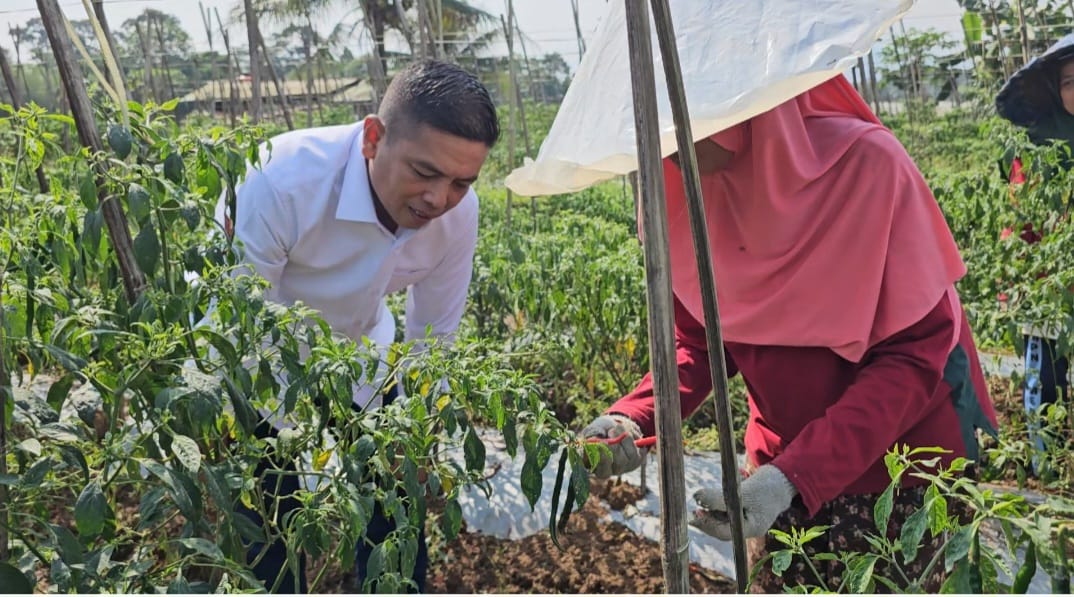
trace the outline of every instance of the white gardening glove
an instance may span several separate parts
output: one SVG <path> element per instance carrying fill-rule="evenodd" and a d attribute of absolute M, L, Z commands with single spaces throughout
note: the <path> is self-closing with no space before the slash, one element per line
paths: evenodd
<path fill-rule="evenodd" d="M 593 472 L 594 476 L 602 479 L 623 474 L 639 467 L 647 454 L 647 448 L 638 448 L 634 442 L 642 437 L 640 427 L 628 417 L 617 414 L 608 414 L 600 416 L 581 431 L 585 439 L 597 439 L 603 441 L 614 440 L 626 433 L 626 437 L 615 443 L 608 443 L 608 447 L 611 452 L 611 459 L 604 452 Z"/>
<path fill-rule="evenodd" d="M 743 527 L 745 537 L 760 537 L 764 536 L 780 514 L 786 510 L 797 493 L 796 488 L 777 467 L 770 465 L 762 465 L 750 476 L 744 479 L 740 485 L 740 494 L 743 512 Z M 694 514 L 689 524 L 704 532 L 726 542 L 731 539 L 730 522 L 722 486 L 700 489 L 693 495 L 700 508 Z"/>

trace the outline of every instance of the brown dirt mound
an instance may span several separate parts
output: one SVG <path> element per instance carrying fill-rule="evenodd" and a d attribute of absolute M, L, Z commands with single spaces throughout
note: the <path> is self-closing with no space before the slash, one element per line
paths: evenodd
<path fill-rule="evenodd" d="M 434 593 L 664 593 L 664 586 L 659 544 L 642 538 L 621 524 L 603 522 L 606 513 L 592 497 L 581 511 L 574 513 L 564 534 L 559 537 L 562 551 L 553 544 L 547 532 L 516 541 L 503 540 L 484 535 L 464 532 L 446 547 L 445 557 L 429 567 L 427 592 Z M 691 593 L 735 593 L 735 584 L 720 574 L 690 566 Z"/>

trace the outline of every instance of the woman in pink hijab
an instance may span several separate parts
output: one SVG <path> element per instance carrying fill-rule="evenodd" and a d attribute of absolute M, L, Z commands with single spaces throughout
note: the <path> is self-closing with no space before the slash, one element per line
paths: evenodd
<path fill-rule="evenodd" d="M 830 526 L 826 536 L 810 544 L 819 552 L 872 551 L 863 535 L 877 532 L 872 519 L 875 500 L 890 482 L 882 457 L 895 445 L 945 448 L 944 461 L 978 457 L 976 429 L 994 433 L 996 421 L 972 336 L 954 285 L 966 270 L 942 214 L 926 182 L 898 140 L 878 119 L 842 75 L 697 145 L 729 375 L 741 374 L 749 391 L 750 415 L 745 437 L 749 474 L 740 487 L 752 561 L 783 546 L 767 535 L 768 530 Z M 696 265 L 681 175 L 674 157 L 665 160 L 682 416 L 692 413 L 712 391 Z M 635 439 L 655 433 L 652 374 L 583 430 L 586 437 L 611 439 L 626 432 Z M 694 496 L 702 508 L 691 524 L 716 537 L 730 539 L 721 487 L 711 487 Z M 902 522 L 923 502 L 922 481 L 907 476 L 896 500 L 887 535 L 898 538 Z M 779 578 L 768 568 L 757 577 L 752 589 L 772 593 L 797 584 L 817 585 L 819 581 L 798 561 Z M 645 454 L 629 440 L 610 445 L 613 457 L 598 463 L 597 476 L 617 475 L 639 466 Z M 902 570 L 921 573 L 942 541 L 927 536 L 921 552 Z M 835 562 L 816 563 L 832 590 L 843 572 Z M 942 565 L 919 590 L 936 592 L 943 580 Z"/>

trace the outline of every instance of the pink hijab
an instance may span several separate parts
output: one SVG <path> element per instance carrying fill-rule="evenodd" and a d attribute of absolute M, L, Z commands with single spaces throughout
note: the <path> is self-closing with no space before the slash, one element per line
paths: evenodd
<path fill-rule="evenodd" d="M 713 140 L 735 154 L 727 169 L 701 177 L 725 341 L 757 345 L 828 347 L 847 360 L 858 363 L 870 347 L 924 318 L 946 294 L 958 318 L 962 311 L 953 285 L 966 271 L 948 226 L 927 184 L 899 141 L 884 127 L 843 76 L 838 76 L 752 119 L 713 136 Z M 670 232 L 673 289 L 677 297 L 700 322 L 703 315 L 692 240 L 680 169 L 669 158 L 664 161 Z"/>

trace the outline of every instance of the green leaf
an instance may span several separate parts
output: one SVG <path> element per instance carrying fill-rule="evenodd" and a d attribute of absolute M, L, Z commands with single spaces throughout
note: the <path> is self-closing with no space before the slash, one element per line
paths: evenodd
<path fill-rule="evenodd" d="M 983 20 L 980 14 L 972 11 L 965 11 L 961 19 L 966 41 L 972 44 L 976 44 L 981 42 L 983 35 L 984 28 L 983 24 Z"/>
<path fill-rule="evenodd" d="M 99 536 L 103 530 L 107 519 L 110 518 L 110 508 L 104 495 L 100 485 L 97 481 L 93 481 L 86 485 L 76 501 L 74 513 L 76 525 L 80 533 L 86 540 Z"/>
<path fill-rule="evenodd" d="M 461 506 L 455 498 L 447 501 L 444 507 L 443 520 L 443 529 L 447 540 L 451 541 L 455 539 L 461 530 L 462 522 L 462 511 Z"/>
<path fill-rule="evenodd" d="M 62 458 L 64 462 L 73 467 L 78 468 L 82 473 L 84 483 L 89 481 L 89 473 L 88 464 L 81 448 L 73 444 L 65 443 L 58 446 Z"/>
<path fill-rule="evenodd" d="M 960 528 L 952 534 L 945 547 L 945 566 L 947 573 L 951 571 L 957 563 L 967 558 L 972 544 L 973 532 L 973 527 L 969 526 L 965 526 Z"/>
<path fill-rule="evenodd" d="M 486 454 L 486 448 L 473 427 L 470 427 L 464 440 L 464 453 L 467 470 L 480 472 L 484 469 Z"/>
<path fill-rule="evenodd" d="M 575 505 L 567 504 L 567 508 L 577 507 L 582 508 L 588 499 L 590 492 L 590 476 L 581 462 L 577 462 L 578 458 L 573 458 L 570 482 L 575 494 Z"/>
<path fill-rule="evenodd" d="M 78 373 L 87 365 L 87 361 L 65 350 L 50 344 L 45 344 L 44 347 L 63 368 L 72 373 Z"/>
<path fill-rule="evenodd" d="M 83 564 L 85 560 L 85 555 L 82 547 L 76 537 L 72 534 L 70 530 L 63 526 L 51 524 L 49 526 L 55 539 L 61 555 L 65 563 L 71 566 Z"/>
<path fill-rule="evenodd" d="M 867 554 L 855 560 L 848 573 L 848 585 L 850 592 L 858 594 L 869 592 L 868 590 L 871 583 L 876 563 L 879 556 L 875 554 Z"/>
<path fill-rule="evenodd" d="M 531 507 L 532 512 L 541 494 L 543 483 L 542 470 L 537 464 L 537 455 L 535 451 L 527 451 L 522 469 L 520 482 L 523 493 Z"/>
<path fill-rule="evenodd" d="M 513 459 L 516 457 L 518 448 L 518 435 L 515 420 L 513 417 L 508 417 L 502 429 L 503 436 L 506 446 L 505 448 L 508 455 Z"/>
<path fill-rule="evenodd" d="M 20 483 L 21 487 L 35 487 L 41 484 L 48 472 L 50 472 L 54 464 L 52 458 L 46 456 L 33 464 L 30 468 L 23 476 Z"/>
<path fill-rule="evenodd" d="M 409 534 L 404 538 L 400 552 L 400 572 L 404 578 L 411 578 L 413 577 L 417 559 L 418 547 L 417 537 Z"/>
<path fill-rule="evenodd" d="M 499 392 L 493 392 L 489 399 L 488 410 L 488 415 L 495 420 L 497 429 L 501 429 L 502 430 L 506 421 L 506 412 L 503 405 L 502 396 Z"/>
<path fill-rule="evenodd" d="M 94 258 L 99 254 L 101 245 L 103 224 L 103 215 L 100 209 L 98 208 L 86 212 L 83 222 L 82 243 L 83 248 Z"/>
<path fill-rule="evenodd" d="M 197 473 L 201 467 L 202 455 L 199 447 L 195 440 L 187 436 L 178 434 L 173 437 L 173 442 L 171 448 L 173 452 L 182 465 L 189 471 L 193 473 Z"/>
<path fill-rule="evenodd" d="M 71 586 L 71 568 L 65 564 L 61 558 L 54 558 L 51 563 L 49 574 L 50 581 L 55 584 L 61 593 L 71 592 L 74 587 Z"/>
<path fill-rule="evenodd" d="M 184 547 L 202 555 L 206 557 L 213 562 L 223 562 L 227 560 L 219 547 L 214 543 L 202 538 L 187 538 L 178 540 L 178 543 Z"/>
<path fill-rule="evenodd" d="M 10 474 L 0 474 L 0 485 L 7 486 L 13 486 L 18 484 L 20 479 L 18 475 Z"/>
<path fill-rule="evenodd" d="M 882 536 L 887 536 L 889 520 L 893 507 L 893 501 L 894 485 L 889 485 L 885 491 L 878 498 L 874 506 L 874 518 L 878 532 Z"/>
<path fill-rule="evenodd" d="M 57 411 L 59 411 L 70 392 L 76 377 L 72 374 L 67 374 L 51 385 L 47 395 L 47 403 Z"/>
<path fill-rule="evenodd" d="M 127 201 L 130 214 L 134 221 L 140 226 L 144 227 L 151 214 L 152 206 L 150 195 L 148 191 L 141 185 L 137 183 L 131 183 L 127 192 Z"/>
<path fill-rule="evenodd" d="M 375 581 L 384 571 L 385 557 L 385 543 L 380 543 L 375 546 L 367 562 L 367 566 L 366 570 L 367 574 L 365 582 Z"/>
<path fill-rule="evenodd" d="M 159 106 L 160 110 L 167 112 L 170 112 L 175 110 L 179 102 L 178 98 L 174 98 L 165 102 Z"/>
<path fill-rule="evenodd" d="M 169 494 L 175 502 L 181 513 L 190 520 L 196 520 L 200 513 L 194 499 L 176 472 L 155 461 L 147 459 L 138 459 L 137 461 L 165 484 Z"/>
<path fill-rule="evenodd" d="M 34 593 L 34 587 L 30 579 L 17 568 L 6 562 L 0 562 L 0 586 L 4 587 L 4 592 L 11 594 L 30 594 Z"/>
<path fill-rule="evenodd" d="M 900 540 L 906 563 L 913 562 L 916 558 L 921 542 L 928 525 L 928 507 L 923 507 L 914 513 L 907 519 L 902 528 Z"/>
<path fill-rule="evenodd" d="M 780 550 L 773 553 L 772 566 L 773 575 L 780 576 L 789 569 L 791 563 L 793 558 L 793 553 L 789 550 Z"/>
<path fill-rule="evenodd" d="M 94 174 L 91 172 L 83 176 L 79 186 L 79 198 L 88 211 L 92 211 L 98 209 L 98 203 L 97 188 Z"/>
<path fill-rule="evenodd" d="M 155 269 L 160 257 L 161 246 L 154 227 L 152 226 L 145 226 L 139 232 L 133 242 L 133 246 L 135 254 L 135 259 L 144 274 L 150 275 Z"/>

